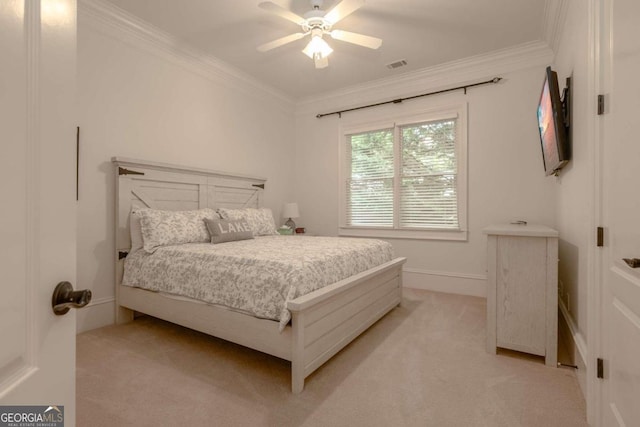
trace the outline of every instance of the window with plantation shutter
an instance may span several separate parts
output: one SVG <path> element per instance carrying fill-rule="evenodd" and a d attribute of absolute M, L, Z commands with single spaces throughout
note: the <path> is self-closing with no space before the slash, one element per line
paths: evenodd
<path fill-rule="evenodd" d="M 464 105 L 453 109 L 441 110 L 407 118 L 398 118 L 390 123 L 376 126 L 376 123 L 343 128 L 342 162 L 340 235 L 466 240 L 466 110 Z"/>
<path fill-rule="evenodd" d="M 400 180 L 401 178 L 399 217 L 401 228 L 424 228 L 459 229 L 457 210 L 457 168 L 455 142 L 456 119 L 441 120 L 401 126 L 399 130 L 401 151 L 401 161 Z"/>
<path fill-rule="evenodd" d="M 393 226 L 394 174 L 394 152 L 393 129 L 382 129 L 348 136 L 347 149 L 346 154 L 349 158 L 349 177 L 346 182 L 346 191 L 349 202 L 347 206 L 348 225 L 355 226 L 372 226 L 389 227 Z"/>

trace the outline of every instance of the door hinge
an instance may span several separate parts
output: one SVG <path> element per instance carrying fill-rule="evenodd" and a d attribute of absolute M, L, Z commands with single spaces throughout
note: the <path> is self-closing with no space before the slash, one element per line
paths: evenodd
<path fill-rule="evenodd" d="M 604 245 L 604 228 L 602 227 L 597 227 L 597 247 L 603 247 Z"/>
<path fill-rule="evenodd" d="M 601 94 L 599 96 L 598 94 L 597 105 L 597 114 L 599 115 L 603 115 L 605 112 L 605 95 Z"/>
<path fill-rule="evenodd" d="M 602 379 L 604 379 L 604 363 L 602 358 L 597 358 L 597 378 Z"/>
<path fill-rule="evenodd" d="M 119 167 L 118 170 L 118 174 L 121 175 L 145 175 L 144 172 L 140 172 L 131 170 L 121 167 Z"/>

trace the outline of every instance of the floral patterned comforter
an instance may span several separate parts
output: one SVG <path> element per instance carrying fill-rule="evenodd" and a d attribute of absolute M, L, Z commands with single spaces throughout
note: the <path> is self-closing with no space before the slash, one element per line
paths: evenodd
<path fill-rule="evenodd" d="M 160 247 L 152 255 L 140 249 L 126 257 L 123 285 L 136 287 L 188 297 L 209 303 L 218 304 L 259 317 L 279 321 L 280 331 L 284 329 L 292 316 L 286 308 L 286 302 L 343 279 L 364 271 L 393 259 L 393 248 L 388 242 L 371 239 L 300 236 L 265 236 L 252 239 L 219 244 L 195 243 Z"/>

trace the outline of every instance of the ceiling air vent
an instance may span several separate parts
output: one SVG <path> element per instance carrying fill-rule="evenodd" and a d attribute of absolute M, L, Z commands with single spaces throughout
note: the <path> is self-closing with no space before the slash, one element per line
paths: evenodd
<path fill-rule="evenodd" d="M 388 64 L 385 66 L 390 69 L 395 69 L 407 65 L 407 61 L 403 59 Z"/>

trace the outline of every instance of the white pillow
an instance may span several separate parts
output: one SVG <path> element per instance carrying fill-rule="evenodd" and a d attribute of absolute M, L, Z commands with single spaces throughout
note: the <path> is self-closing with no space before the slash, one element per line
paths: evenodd
<path fill-rule="evenodd" d="M 205 218 L 212 219 L 218 217 L 214 209 L 203 209 L 188 211 L 170 211 L 150 209 L 141 209 L 136 212 L 140 219 L 144 250 L 152 254 L 157 248 L 162 246 L 189 243 L 202 243 L 210 241 L 210 236 L 204 221 Z"/>
<path fill-rule="evenodd" d="M 276 228 L 274 218 L 271 210 L 267 208 L 254 208 L 232 209 L 219 208 L 218 212 L 223 219 L 228 220 L 243 220 L 248 223 L 253 232 L 254 236 L 269 235 L 274 235 L 278 234 Z"/>

